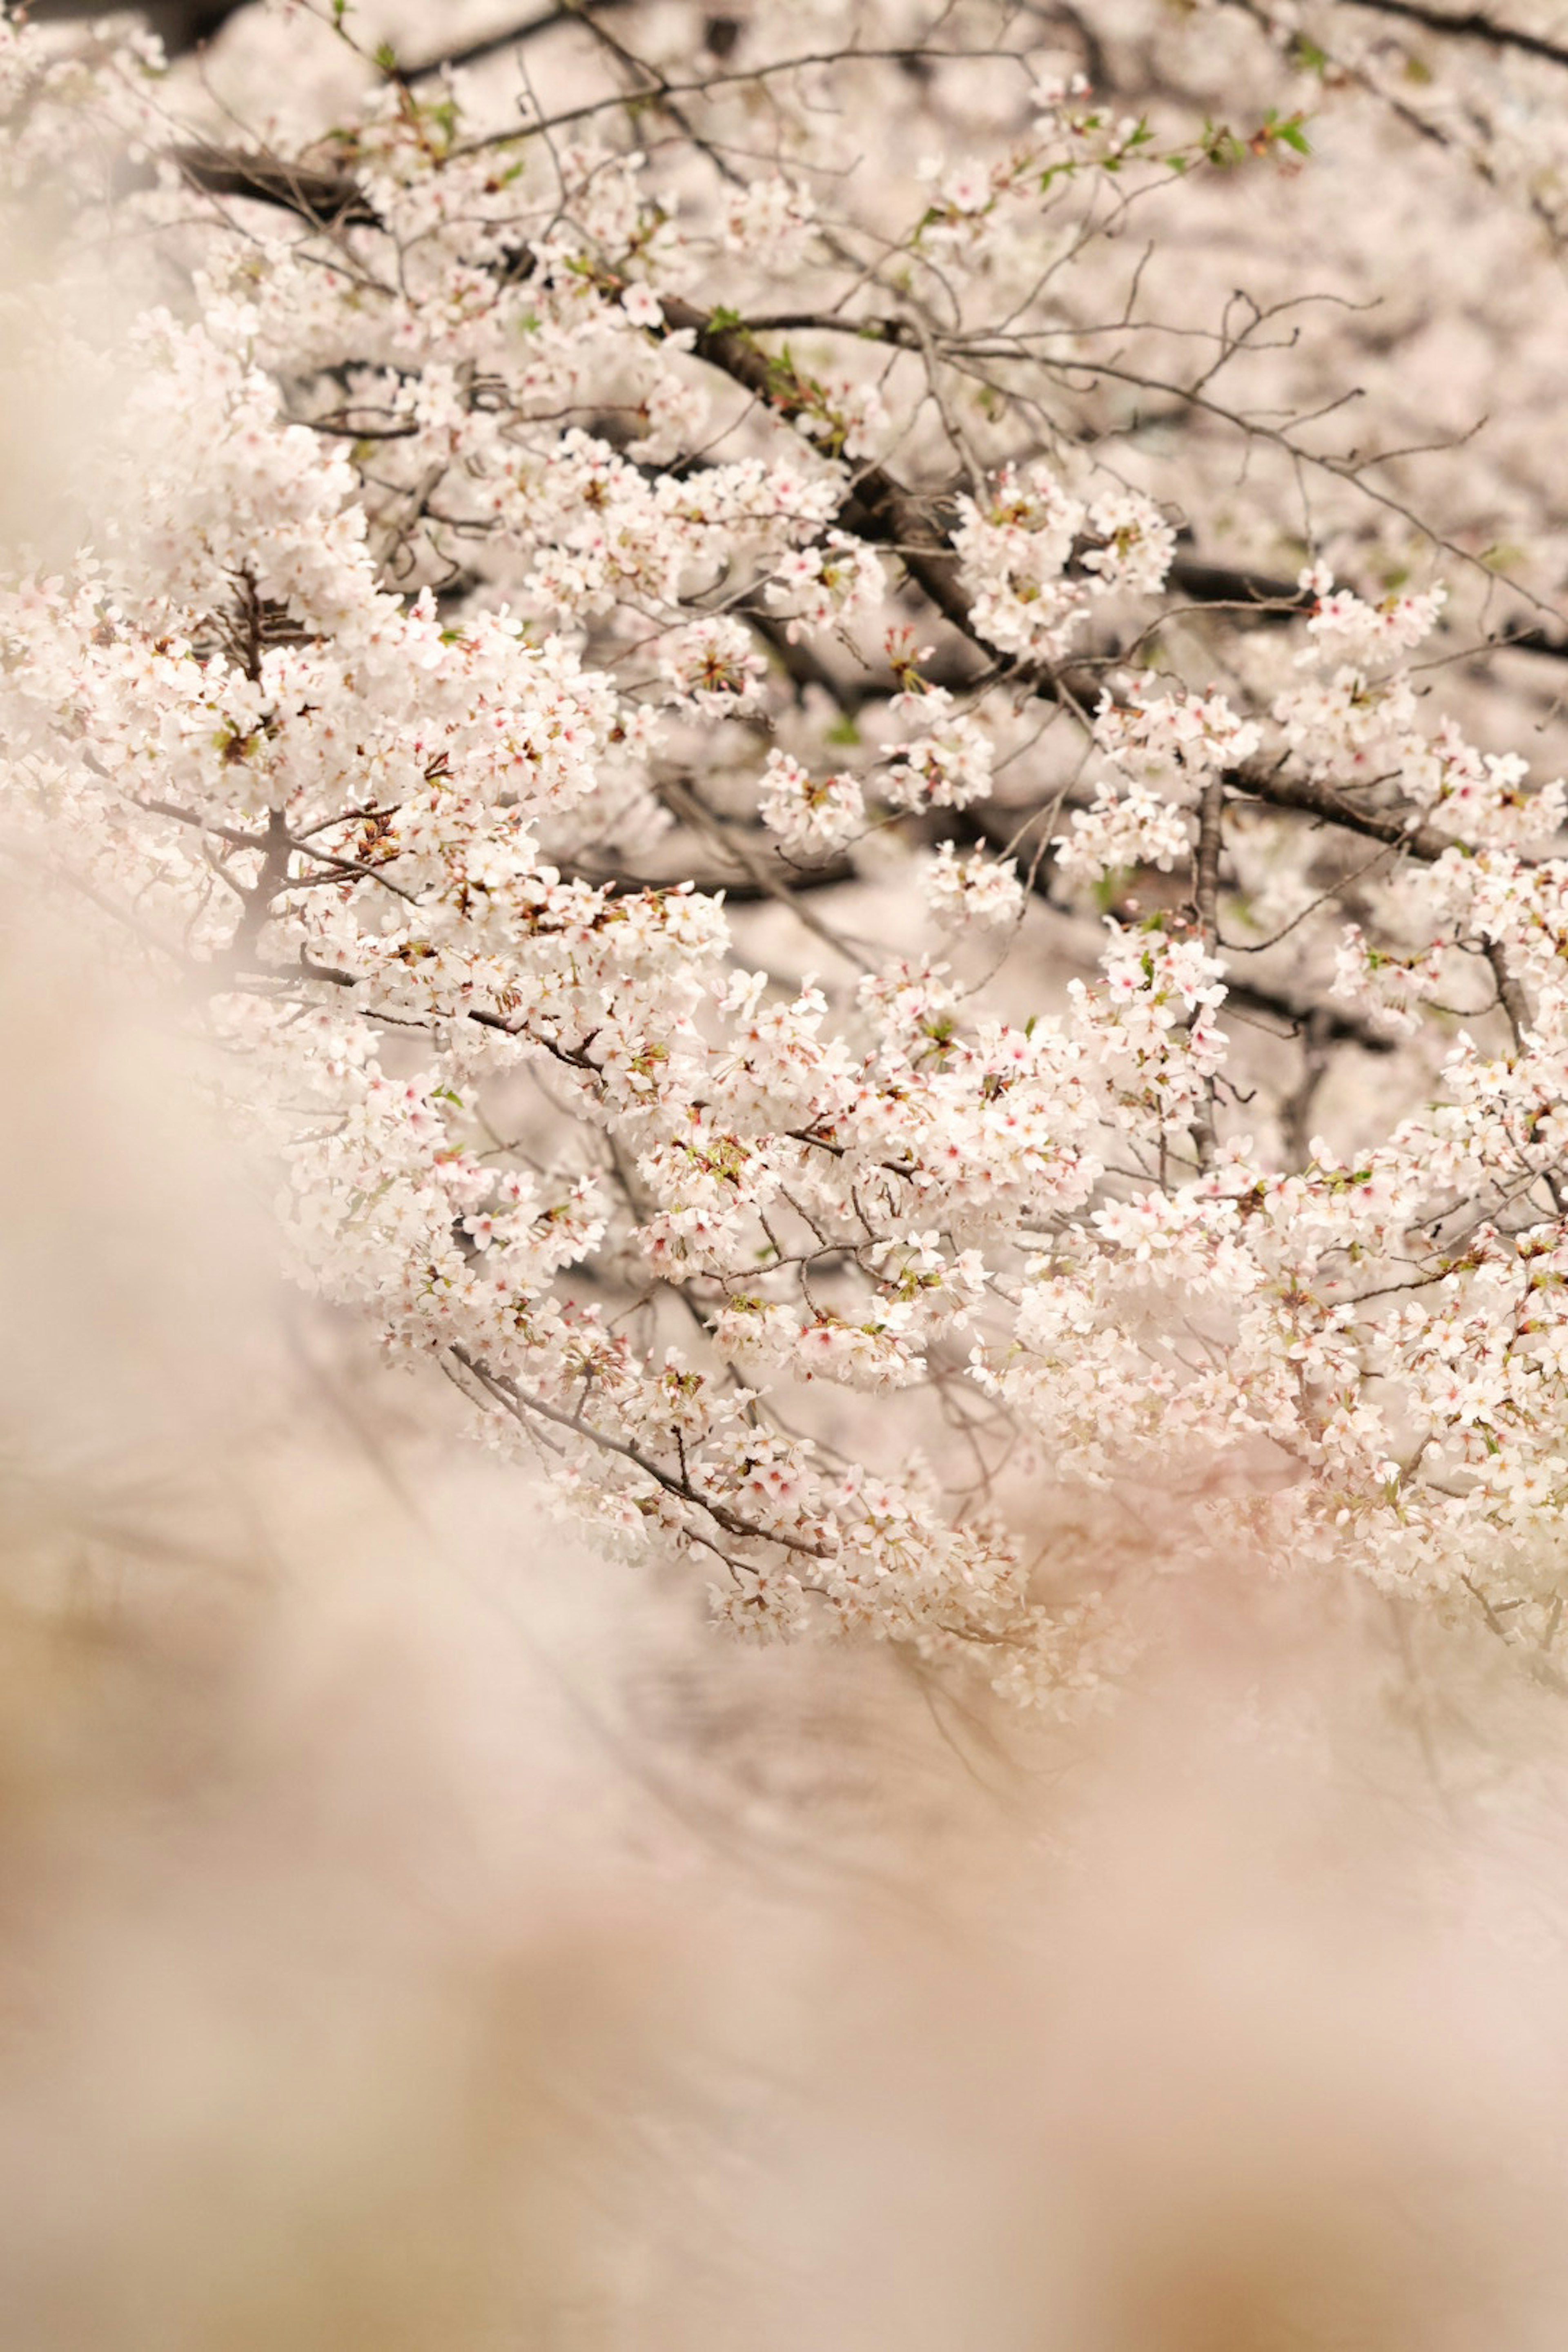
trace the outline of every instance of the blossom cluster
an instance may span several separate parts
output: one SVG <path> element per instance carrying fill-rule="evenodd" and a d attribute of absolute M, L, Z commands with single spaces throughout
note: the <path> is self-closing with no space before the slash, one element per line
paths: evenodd
<path fill-rule="evenodd" d="M 962 497 L 953 542 L 972 587 L 972 625 L 987 643 L 1025 661 L 1054 661 L 1067 653 L 1089 617 L 1093 599 L 1121 590 L 1152 595 L 1163 587 L 1173 551 L 1174 532 L 1151 500 L 1122 490 L 1087 502 L 1070 494 L 1047 466 L 1037 462 L 1022 470 L 1004 467 L 984 503 Z"/>
<path fill-rule="evenodd" d="M 1115 1611 L 1086 1551 L 1041 1576 L 1009 1468 L 1077 1494 L 1156 1476 L 1198 1523 L 1447 1606 L 1481 1580 L 1521 1640 L 1552 1624 L 1568 1358 L 1568 864 L 1554 853 L 1568 800 L 1421 688 L 1410 659 L 1445 623 L 1441 585 L 1365 599 L 1309 565 L 1273 662 L 1183 652 L 1175 500 L 1132 486 L 1141 453 L 1099 424 L 1043 451 L 1005 340 L 993 382 L 963 304 L 1049 340 L 1039 210 L 1061 201 L 1089 246 L 1097 187 L 1182 169 L 1020 51 L 1030 130 L 918 174 L 905 220 L 842 219 L 812 173 L 821 109 L 782 68 L 658 138 L 618 94 L 546 130 L 486 123 L 388 76 L 289 170 L 232 157 L 202 184 L 150 50 L 0 26 L 0 185 L 26 186 L 51 139 L 83 236 L 132 224 L 160 261 L 76 488 L 88 526 L 65 563 L 10 550 L 0 572 L 0 692 L 9 835 L 79 897 L 96 950 L 177 979 L 221 1045 L 227 1104 L 270 1155 L 287 1255 L 309 1288 L 372 1318 L 402 1363 L 445 1370 L 480 1431 L 618 1546 L 700 1556 L 737 1631 L 858 1630 L 979 1669 L 1013 1697 L 1050 1707 L 1102 1696 Z M 1278 1019 L 1409 1057 L 1373 1141 L 1312 1132 L 1310 1067 L 1261 1066 L 1246 1024 Z M 1095 952 L 1065 986 L 1027 961 L 1026 912 L 1081 928 L 1086 892 L 1102 915 Z M 791 141 L 739 166 L 760 87 Z M 154 160 L 142 184 L 105 183 L 100 152 L 132 138 Z"/>

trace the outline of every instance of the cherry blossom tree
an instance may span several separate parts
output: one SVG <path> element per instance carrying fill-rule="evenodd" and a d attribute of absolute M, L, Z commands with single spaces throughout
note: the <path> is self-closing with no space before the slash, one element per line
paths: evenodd
<path fill-rule="evenodd" d="M 865 1631 L 1051 1709 L 1105 1696 L 1126 1659 L 1125 1582 L 1182 1538 L 1482 1621 L 1545 1675 L 1560 1614 L 1568 1364 L 1568 806 L 1542 763 L 1567 551 L 1525 348 L 1563 300 L 1554 162 L 1518 79 L 1568 64 L 1548 38 L 1410 6 L 1200 8 L 1177 24 L 1139 0 L 1100 13 L 979 0 L 812 0 L 719 15 L 685 0 L 566 1 L 426 48 L 432 10 L 259 5 L 174 69 L 135 23 L 0 25 L 0 185 L 51 265 L 6 300 L 13 365 L 68 362 L 91 404 L 48 551 L 18 540 L 0 592 L 8 854 L 73 906 L 84 951 L 179 997 L 221 1055 L 224 1108 L 269 1155 L 289 1261 L 310 1291 L 368 1316 L 416 1376 L 450 1381 L 474 1429 L 629 1554 L 690 1556 L 739 1632 Z M 1427 352 L 1421 282 L 1458 275 L 1481 345 Z M 122 337 L 93 336 L 81 311 L 109 262 L 133 314 Z M 1495 421 L 1456 414 L 1479 373 Z"/>

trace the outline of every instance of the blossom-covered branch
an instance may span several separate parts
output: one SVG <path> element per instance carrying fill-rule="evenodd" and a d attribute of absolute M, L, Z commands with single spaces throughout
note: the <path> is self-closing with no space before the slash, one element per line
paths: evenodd
<path fill-rule="evenodd" d="M 700 11 L 626 3 L 610 30 L 554 9 L 426 74 L 360 44 L 353 104 L 314 133 L 261 122 L 251 148 L 152 48 L 0 26 L 3 186 L 17 206 L 47 187 L 63 287 L 132 250 L 146 271 L 123 346 L 72 351 L 95 395 L 64 558 L 13 549 L 0 587 L 0 673 L 12 852 L 79 895 L 94 953 L 177 973 L 222 1052 L 227 1107 L 271 1155 L 288 1255 L 307 1287 L 374 1318 L 397 1359 L 460 1387 L 477 1429 L 616 1544 L 705 1559 L 719 1614 L 742 1631 L 868 1630 L 1051 1708 L 1105 1696 L 1123 1651 L 1113 1541 L 1065 1532 L 1042 1564 L 1021 1494 L 1073 1498 L 1154 1480 L 1223 1547 L 1250 1542 L 1447 1606 L 1486 1602 L 1517 1642 L 1553 1627 L 1568 1323 L 1568 894 L 1563 791 L 1474 727 L 1447 599 L 1496 573 L 1439 513 L 1417 531 L 1409 434 L 1335 442 L 1342 404 L 1305 378 L 1312 292 L 1173 309 L 1149 258 L 1196 205 L 1247 205 L 1311 168 L 1300 110 L 1262 101 L 1230 125 L 1120 116 L 1053 63 L 1028 13 L 866 0 L 847 41 L 816 1 L 694 75 Z M 1246 465 L 1294 578 L 1224 544 Z M 62 331 L 58 312 L 15 303 L 13 350 Z M 886 169 L 860 172 L 846 124 L 886 129 Z M 1418 569 L 1387 583 L 1392 530 Z"/>

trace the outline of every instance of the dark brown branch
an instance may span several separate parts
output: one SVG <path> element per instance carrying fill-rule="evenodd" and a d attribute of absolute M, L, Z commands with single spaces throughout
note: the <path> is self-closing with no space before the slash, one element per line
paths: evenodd
<path fill-rule="evenodd" d="M 602 1431 L 579 1413 L 574 1415 L 521 1389 L 512 1381 L 489 1371 L 459 1342 L 451 1348 L 451 1355 L 481 1381 L 497 1401 L 513 1412 L 531 1413 L 627 1462 L 673 1496 L 699 1509 L 725 1532 L 741 1540 L 768 1543 L 821 1560 L 835 1557 L 834 1548 L 821 1540 L 802 1537 L 748 1520 L 719 1498 L 707 1494 L 685 1475 L 671 1474 L 637 1445 Z"/>
<path fill-rule="evenodd" d="M 1483 651 L 1515 650 L 1559 660 L 1568 658 L 1568 637 L 1558 636 L 1538 628 L 1525 628 L 1506 632 L 1489 641 Z"/>
<path fill-rule="evenodd" d="M 1245 1014 L 1284 1022 L 1281 1038 L 1303 1042 L 1310 1055 L 1315 1045 L 1347 1044 L 1373 1055 L 1386 1055 L 1394 1052 L 1401 1040 L 1352 1013 L 1328 1007 L 1306 1004 L 1300 997 L 1239 980 L 1227 970 L 1226 1004 Z"/>
<path fill-rule="evenodd" d="M 1295 811 L 1396 848 L 1426 863 L 1435 862 L 1458 843 L 1454 839 L 1414 820 L 1360 807 L 1330 784 L 1310 778 L 1285 774 L 1258 760 L 1226 772 L 1225 782 L 1229 788 L 1279 809 Z"/>
<path fill-rule="evenodd" d="M 583 864 L 561 867 L 565 879 L 579 879 L 616 898 L 674 889 L 685 885 L 706 896 L 722 895 L 728 904 L 758 903 L 776 899 L 781 892 L 790 895 L 833 887 L 855 879 L 855 868 L 848 858 L 836 856 L 812 867 L 770 866 L 767 880 L 745 872 L 734 873 L 715 869 L 661 878 L 623 874 Z"/>
<path fill-rule="evenodd" d="M 346 175 L 286 163 L 266 153 L 250 156 L 199 145 L 184 145 L 171 152 L 188 184 L 210 194 L 243 198 L 288 210 L 317 226 L 382 226 L 378 215 L 356 183 Z"/>
<path fill-rule="evenodd" d="M 1494 941 L 1486 946 L 1485 953 L 1494 977 L 1500 1001 L 1508 1017 L 1516 1046 L 1522 1047 L 1525 1035 L 1532 1024 L 1532 1016 L 1523 988 L 1510 970 L 1502 947 Z"/>
<path fill-rule="evenodd" d="M 1477 40 L 1495 48 L 1509 49 L 1559 66 L 1568 66 L 1568 47 L 1521 27 L 1504 25 L 1476 9 L 1459 16 L 1423 4 L 1423 0 L 1348 0 L 1366 11 L 1404 20 L 1445 37 Z"/>
<path fill-rule="evenodd" d="M 1218 906 L 1219 869 L 1223 845 L 1224 783 L 1215 776 L 1205 788 L 1200 808 L 1199 832 L 1194 862 L 1194 894 L 1198 928 L 1205 950 L 1212 958 L 1218 946 Z M 1217 1145 L 1215 1114 L 1215 1087 L 1212 1079 L 1207 1082 L 1201 1109 L 1194 1119 L 1194 1139 L 1200 1171 L 1212 1167 Z"/>
<path fill-rule="evenodd" d="M 973 630 L 969 604 L 959 581 L 957 562 L 943 534 L 931 521 L 920 499 L 879 465 L 862 469 L 843 514 L 847 526 L 869 541 L 896 549 L 910 574 L 942 614 L 991 660 L 994 655 Z M 810 407 L 809 391 L 786 364 L 762 350 L 745 329 L 713 326 L 705 312 L 679 297 L 666 297 L 662 307 L 670 330 L 692 332 L 696 352 L 777 414 L 792 418 Z"/>
<path fill-rule="evenodd" d="M 1500 942 L 1491 941 L 1484 950 L 1497 987 L 1499 998 L 1509 1022 L 1516 1050 L 1522 1053 L 1525 1040 L 1534 1023 L 1525 990 L 1509 967 L 1505 951 Z M 1568 1181 L 1556 1170 L 1549 1166 L 1541 1171 L 1559 1217 L 1568 1211 Z"/>
<path fill-rule="evenodd" d="M 1292 621 L 1312 611 L 1316 601 L 1310 592 L 1301 590 L 1296 583 L 1259 572 L 1206 562 L 1179 554 L 1173 562 L 1168 576 L 1170 584 L 1199 604 L 1219 604 L 1256 609 L 1256 619 L 1279 624 Z"/>
<path fill-rule="evenodd" d="M 503 30 L 451 49 L 437 53 L 412 66 L 398 64 L 388 68 L 388 78 L 408 86 L 447 70 L 460 70 L 515 48 L 536 37 L 584 21 L 584 11 L 580 7 L 555 5 Z M 592 0 L 595 14 L 628 5 L 628 0 Z"/>
<path fill-rule="evenodd" d="M 171 57 L 185 53 L 213 37 L 245 4 L 247 0 L 139 0 L 140 9 Z M 31 21 L 37 24 L 93 19 L 117 12 L 121 0 L 32 0 L 27 12 Z"/>
<path fill-rule="evenodd" d="M 289 885 L 289 871 L 294 845 L 280 811 L 269 813 L 261 868 L 254 883 L 241 893 L 244 906 L 231 944 L 230 954 L 240 962 L 254 955 L 256 945 L 277 898 Z"/>

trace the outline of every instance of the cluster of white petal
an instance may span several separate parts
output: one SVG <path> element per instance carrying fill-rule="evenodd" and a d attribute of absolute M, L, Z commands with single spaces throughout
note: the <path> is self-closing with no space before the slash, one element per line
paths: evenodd
<path fill-rule="evenodd" d="M 177 972 L 224 1046 L 231 1109 L 270 1144 L 288 1250 L 302 1282 L 372 1318 L 405 1363 L 439 1362 L 490 1443 L 542 1465 L 556 1496 L 618 1542 L 704 1555 L 721 1616 L 742 1630 L 859 1629 L 973 1664 L 1026 1703 L 1077 1704 L 1113 1650 L 1097 1590 L 1043 1595 L 1017 1530 L 949 1492 L 920 1452 L 941 1414 L 969 1441 L 991 1414 L 1064 1486 L 1158 1475 L 1219 1529 L 1440 1597 L 1483 1570 L 1527 1636 L 1551 1620 L 1568 1375 L 1568 866 L 1551 855 L 1568 796 L 1436 709 L 1410 660 L 1442 620 L 1440 587 L 1365 602 L 1313 564 L 1281 664 L 1198 690 L 1152 646 L 1067 673 L 1123 603 L 1167 594 L 1176 506 L 1040 451 L 963 339 L 948 374 L 931 359 L 936 306 L 837 316 L 821 290 L 843 235 L 807 166 L 820 111 L 780 74 L 773 100 L 790 134 L 764 173 L 677 171 L 592 121 L 464 137 L 460 108 L 385 79 L 325 153 L 353 177 L 353 214 L 193 208 L 166 152 L 131 216 L 187 264 L 177 298 L 142 315 L 79 492 L 95 524 L 67 564 L 9 561 L 0 585 L 0 713 L 14 824 L 139 958 Z M 939 159 L 852 289 L 897 305 L 893 251 L 1002 315 L 1040 267 L 1038 207 L 1055 187 L 1132 168 L 1148 134 L 1034 77 L 1029 133 Z M 1239 928 L 1298 932 L 1318 1023 L 1426 1053 L 1365 1148 L 1284 1150 L 1277 1104 L 1249 1123 Z M 0 185 L 30 186 L 51 155 L 95 222 L 108 143 L 167 147 L 143 43 L 79 51 L 0 26 Z M 1067 989 L 974 983 L 926 952 L 932 921 L 999 953 L 1056 876 L 1101 894 L 1101 953 Z M 876 830 L 914 836 L 863 932 L 835 934 L 805 894 L 874 866 Z M 819 982 L 753 944 L 747 895 L 816 929 L 837 974 Z M 847 357 L 763 342 L 777 276 Z M 675 827 L 704 860 L 652 879 L 626 851 Z M 1002 801 L 1020 779 L 1051 821 L 1013 856 Z M 1334 863 L 1300 820 L 1343 822 L 1372 873 Z M 1092 765 L 1063 782 L 1039 740 L 1058 720 Z M 1172 878 L 1148 910 L 1117 897 L 1130 873 Z"/>
<path fill-rule="evenodd" d="M 973 626 L 990 645 L 1027 661 L 1053 661 L 1066 654 L 1089 618 L 1093 599 L 1119 589 L 1153 594 L 1163 585 L 1174 546 L 1174 532 L 1150 500 L 1123 491 L 1086 502 L 1069 494 L 1047 467 L 1037 463 L 1023 470 L 1004 467 L 983 505 L 965 496 L 957 502 L 961 520 L 952 538 L 971 591 Z"/>

